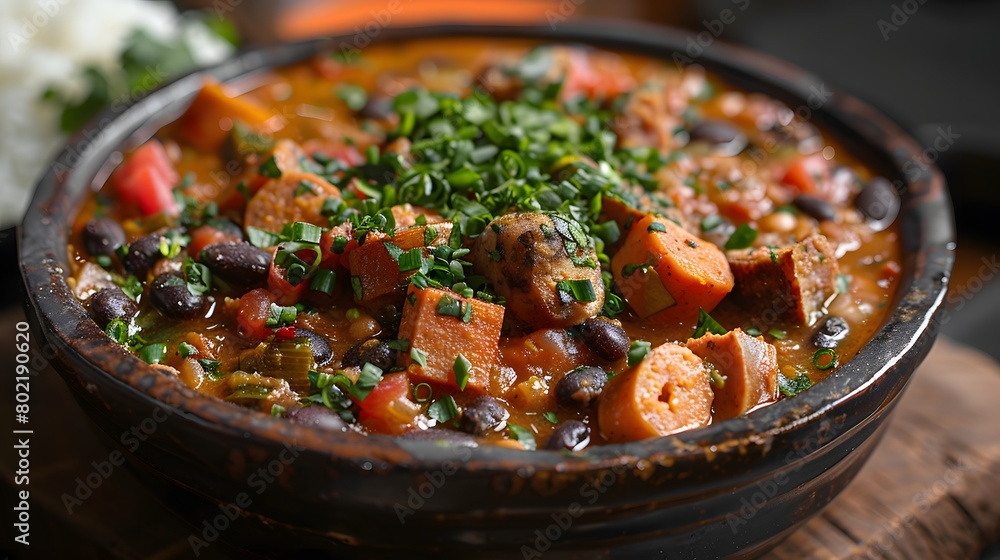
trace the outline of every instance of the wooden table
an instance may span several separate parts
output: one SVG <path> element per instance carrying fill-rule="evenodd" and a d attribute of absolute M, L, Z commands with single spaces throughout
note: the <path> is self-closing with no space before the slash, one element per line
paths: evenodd
<path fill-rule="evenodd" d="M 977 558 L 984 547 L 1000 538 L 1000 432 L 1000 366 L 979 354 L 948 341 L 940 341 L 912 380 L 880 445 L 857 479 L 825 510 L 770 554 L 769 558 Z M 146 558 L 167 559 L 192 557 L 188 539 L 190 529 L 176 516 L 177 503 L 161 504 L 165 492 L 149 491 L 125 467 L 116 467 L 82 503 L 68 510 L 65 499 L 74 493 L 79 481 L 95 471 L 94 464 L 108 459 L 108 450 L 94 432 L 95 428 L 77 407 L 64 383 L 50 369 L 32 379 L 31 518 L 31 554 L 20 548 L 11 551 L 14 558 Z M 14 324 L 24 316 L 19 309 L 8 309 L 0 314 L 0 340 L 14 341 Z M 12 496 L 13 456 L 8 446 L 0 459 L 3 495 Z M 239 557 L 219 543 L 214 543 L 199 556 L 210 559 Z M 9 410 L 14 382 L 0 384 L 0 403 Z M 4 354 L 1 362 L 12 369 L 13 357 Z M 6 538 L 2 548 L 11 548 Z"/>

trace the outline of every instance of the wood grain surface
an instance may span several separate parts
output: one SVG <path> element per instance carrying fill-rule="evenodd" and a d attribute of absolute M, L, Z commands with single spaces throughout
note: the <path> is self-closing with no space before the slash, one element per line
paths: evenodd
<path fill-rule="evenodd" d="M 978 558 L 984 547 L 1000 538 L 1000 403 L 1000 367 L 989 358 L 947 340 L 940 340 L 909 384 L 876 451 L 851 485 L 820 514 L 773 551 L 767 558 L 777 560 L 808 558 L 887 558 L 891 559 L 946 558 Z"/>

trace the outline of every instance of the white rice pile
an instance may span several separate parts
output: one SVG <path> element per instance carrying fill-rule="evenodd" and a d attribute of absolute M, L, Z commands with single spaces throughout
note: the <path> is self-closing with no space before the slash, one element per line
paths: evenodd
<path fill-rule="evenodd" d="M 66 139 L 59 129 L 59 106 L 39 100 L 48 86 L 57 85 L 60 90 L 84 94 L 79 70 L 86 66 L 115 69 L 126 37 L 136 28 L 142 28 L 158 39 L 184 38 L 199 64 L 208 64 L 226 57 L 231 49 L 227 44 L 211 35 L 199 21 L 180 19 L 172 4 L 142 0 L 2 0 L 0 4 L 0 227 L 7 227 L 20 221 L 37 179 Z"/>

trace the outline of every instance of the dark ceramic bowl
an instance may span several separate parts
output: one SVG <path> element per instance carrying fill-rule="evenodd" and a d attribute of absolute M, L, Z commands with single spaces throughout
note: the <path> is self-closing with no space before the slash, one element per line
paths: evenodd
<path fill-rule="evenodd" d="M 816 387 L 747 416 L 665 438 L 593 448 L 580 456 L 492 447 L 448 447 L 426 442 L 322 432 L 202 396 L 123 351 L 92 322 L 65 282 L 67 229 L 84 194 L 102 184 L 119 158 L 119 146 L 137 143 L 177 115 L 208 74 L 224 81 L 305 58 L 322 48 L 338 48 L 352 37 L 265 48 L 243 54 L 217 67 L 179 79 L 74 137 L 40 182 L 21 229 L 20 255 L 32 321 L 56 354 L 55 366 L 91 417 L 137 465 L 214 503 L 235 503 L 256 529 L 221 530 L 221 538 L 248 549 L 323 550 L 368 557 L 403 552 L 413 555 L 468 553 L 480 557 L 594 556 L 749 557 L 761 554 L 822 508 L 847 485 L 869 455 L 898 396 L 933 342 L 953 258 L 953 221 L 943 178 L 934 168 L 913 174 L 921 148 L 895 125 L 860 101 L 838 93 L 818 104 L 823 83 L 800 70 L 743 49 L 715 44 L 695 60 L 739 88 L 767 93 L 809 113 L 811 120 L 881 174 L 899 182 L 903 203 L 899 218 L 905 270 L 888 320 L 857 356 Z M 687 34 L 665 28 L 586 26 L 557 28 L 440 27 L 382 31 L 377 40 L 463 35 L 534 38 L 585 43 L 670 59 L 688 47 Z M 207 544 L 215 538 L 200 519 L 188 519 Z M 137 442 L 122 436 L 135 427 L 148 436 Z M 219 517 L 207 520 L 219 527 L 230 524 Z"/>

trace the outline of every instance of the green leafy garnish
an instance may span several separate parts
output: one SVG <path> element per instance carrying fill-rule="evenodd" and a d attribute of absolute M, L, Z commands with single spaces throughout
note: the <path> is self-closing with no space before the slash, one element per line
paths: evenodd
<path fill-rule="evenodd" d="M 697 325 L 695 330 L 691 337 L 696 339 L 701 337 L 710 332 L 711 334 L 722 335 L 726 334 L 728 330 L 711 317 L 704 309 L 699 309 L 699 316 Z"/>
<path fill-rule="evenodd" d="M 631 342 L 627 355 L 627 365 L 630 367 L 637 365 L 642 361 L 651 349 L 651 343 L 643 340 L 635 340 Z"/>
<path fill-rule="evenodd" d="M 580 280 L 566 280 L 557 282 L 556 287 L 563 302 L 577 301 L 586 303 L 595 301 L 597 297 L 592 281 L 588 279 Z"/>
<path fill-rule="evenodd" d="M 522 444 L 526 450 L 536 450 L 536 442 L 534 434 L 530 429 L 508 422 L 507 426 L 511 437 Z"/>
<path fill-rule="evenodd" d="M 297 309 L 293 306 L 280 306 L 275 303 L 271 303 L 268 316 L 265 322 L 265 327 L 275 329 L 290 325 L 295 322 L 297 315 Z"/>
<path fill-rule="evenodd" d="M 461 354 L 458 354 L 453 365 L 453 369 L 456 379 L 456 383 L 461 391 L 464 391 L 468 381 L 472 363 Z"/>
<path fill-rule="evenodd" d="M 812 382 L 808 376 L 800 372 L 797 377 L 791 379 L 779 373 L 778 382 L 778 386 L 781 393 L 788 398 L 798 394 L 812 386 Z"/>
<path fill-rule="evenodd" d="M 757 230 L 747 224 L 741 224 L 734 232 L 726 242 L 724 248 L 727 250 L 733 250 L 744 249 L 750 247 L 756 239 L 758 235 Z"/>
<path fill-rule="evenodd" d="M 447 395 L 428 406 L 426 413 L 428 417 L 442 424 L 456 418 L 459 414 L 457 406 L 454 399 L 451 395 Z"/>

